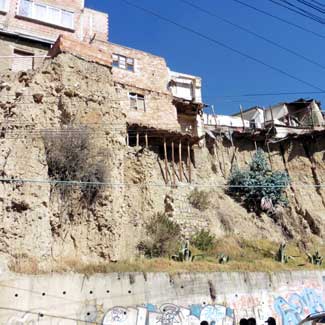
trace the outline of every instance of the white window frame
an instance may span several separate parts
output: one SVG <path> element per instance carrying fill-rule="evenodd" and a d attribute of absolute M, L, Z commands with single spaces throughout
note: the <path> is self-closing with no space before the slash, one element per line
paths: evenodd
<path fill-rule="evenodd" d="M 131 110 L 141 111 L 146 112 L 146 100 L 144 95 L 132 92 L 129 92 L 128 94 L 129 102 L 129 106 Z M 132 103 L 131 100 L 134 100 L 135 102 L 135 106 L 132 106 L 131 103 Z M 144 107 L 140 107 L 139 102 L 141 102 L 141 106 L 143 106 Z"/>
<path fill-rule="evenodd" d="M 122 55 L 115 53 L 113 53 L 112 56 L 113 67 L 118 68 L 131 72 L 135 72 L 135 59 Z M 114 65 L 114 62 L 117 62 L 117 65 Z M 126 62 L 124 63 L 126 64 L 122 64 L 122 61 Z M 128 67 L 132 67 L 132 69 L 128 69 Z M 117 59 L 118 60 L 114 59 L 115 56 Z M 128 63 L 131 62 L 132 62 L 132 64 Z"/>
<path fill-rule="evenodd" d="M 36 2 L 33 0 L 19 0 L 19 2 L 17 8 L 17 12 L 16 14 L 17 16 L 42 22 L 43 23 L 60 27 L 65 29 L 74 30 L 75 26 L 74 17 L 75 19 L 75 14 L 73 11 L 53 6 L 40 2 Z M 31 15 L 24 15 L 20 13 L 21 5 L 22 1 L 27 1 L 31 2 L 32 8 L 32 10 Z M 36 18 L 36 13 L 35 9 L 36 5 L 38 5 L 46 7 L 46 16 L 44 19 Z M 49 11 L 50 9 L 54 9 L 59 11 L 60 19 L 60 23 L 54 22 L 49 19 L 48 20 L 49 15 Z M 62 15 L 64 12 L 69 13 L 72 17 L 71 24 L 72 22 L 71 26 L 66 26 L 62 24 Z"/>
<path fill-rule="evenodd" d="M 0 13 L 7 13 L 9 10 L 9 0 L 4 0 L 4 6 L 2 9 L 0 6 Z"/>

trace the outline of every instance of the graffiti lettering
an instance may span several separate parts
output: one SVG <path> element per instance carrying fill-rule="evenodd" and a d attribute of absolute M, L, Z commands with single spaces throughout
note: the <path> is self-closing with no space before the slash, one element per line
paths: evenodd
<path fill-rule="evenodd" d="M 325 310 L 325 305 L 321 296 L 313 289 L 304 289 L 301 294 L 294 293 L 286 300 L 285 298 L 281 297 L 276 298 L 274 305 L 275 310 L 282 320 L 282 325 L 295 325 L 299 323 L 303 318 L 309 314 L 319 312 Z"/>
<path fill-rule="evenodd" d="M 154 305 L 150 304 L 136 308 L 130 308 L 126 309 L 119 307 L 115 307 L 109 310 L 105 315 L 102 324 L 105 325 L 198 325 L 205 324 L 205 322 L 210 325 L 220 324 L 225 325 L 234 325 L 234 311 L 230 308 L 219 305 L 208 305 L 204 306 L 198 305 L 192 305 L 187 308 L 168 303 L 158 307 Z"/>

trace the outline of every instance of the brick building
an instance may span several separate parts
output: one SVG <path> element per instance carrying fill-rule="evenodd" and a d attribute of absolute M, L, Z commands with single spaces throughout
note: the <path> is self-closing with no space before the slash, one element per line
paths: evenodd
<path fill-rule="evenodd" d="M 70 35 L 81 41 L 106 41 L 108 38 L 108 14 L 92 10 L 84 7 L 84 0 L 0 0 L 0 70 L 11 69 L 16 71 L 28 68 L 32 68 L 40 64 L 45 56 L 60 34 Z"/>
<path fill-rule="evenodd" d="M 141 51 L 108 42 L 109 30 L 107 14 L 84 8 L 84 0 L 0 0 L 5 5 L 0 12 L 0 46 L 1 69 L 24 70 L 36 67 L 44 60 L 44 54 L 52 57 L 62 52 L 68 52 L 102 64 L 110 66 L 118 95 L 119 103 L 127 113 L 128 133 L 126 144 L 133 146 L 150 146 L 159 150 L 165 158 L 166 166 L 165 177 L 171 179 L 168 175 L 173 174 L 167 168 L 169 156 L 173 156 L 173 164 L 177 162 L 181 165 L 184 159 L 189 169 L 193 157 L 192 146 L 204 134 L 200 128 L 202 123 L 200 117 L 203 107 L 201 95 L 201 78 L 189 75 L 170 71 L 164 58 Z M 181 168 L 178 177 L 182 181 Z M 190 170 L 187 179 L 191 179 Z"/>

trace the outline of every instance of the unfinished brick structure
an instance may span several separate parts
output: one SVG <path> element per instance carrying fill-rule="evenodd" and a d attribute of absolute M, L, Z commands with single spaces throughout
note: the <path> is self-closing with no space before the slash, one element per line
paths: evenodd
<path fill-rule="evenodd" d="M 84 0 L 4 0 L 6 5 L 1 12 L 1 0 L 0 1 L 0 57 L 2 56 L 0 70 L 11 68 L 16 71 L 34 68 L 41 63 L 47 53 L 52 57 L 61 52 L 68 52 L 94 62 L 110 66 L 117 93 L 118 104 L 127 112 L 128 133 L 126 144 L 132 146 L 149 146 L 160 153 L 165 160 L 165 176 L 166 182 L 172 179 L 175 183 L 175 164 L 179 163 L 179 172 L 177 176 L 182 182 L 183 176 L 182 164 L 186 162 L 188 171 L 187 179 L 191 179 L 190 165 L 194 158 L 191 147 L 198 142 L 201 135 L 200 130 L 200 116 L 203 107 L 201 95 L 201 81 L 198 77 L 170 71 L 164 58 L 138 50 L 115 44 L 108 41 L 108 18 L 107 14 L 84 8 Z M 172 172 L 168 171 L 169 159 L 172 163 Z"/>
<path fill-rule="evenodd" d="M 198 142 L 200 136 L 198 129 L 200 120 L 199 116 L 203 107 L 201 96 L 201 79 L 193 76 L 173 73 L 169 70 L 164 59 L 148 53 L 107 42 L 92 44 L 78 41 L 63 34 L 48 54 L 54 56 L 61 52 L 69 52 L 91 61 L 111 66 L 113 79 L 116 88 L 118 104 L 127 112 L 128 134 L 126 141 L 127 145 L 139 147 L 149 147 L 159 152 L 165 161 L 165 175 L 166 182 L 170 181 L 175 182 L 177 177 L 180 181 L 184 179 L 191 180 L 191 162 L 194 163 L 194 157 L 192 149 L 192 145 Z M 186 176 L 184 170 L 188 171 Z"/>
<path fill-rule="evenodd" d="M 43 61 L 42 56 L 46 55 L 51 46 L 56 40 L 60 34 L 70 35 L 81 41 L 106 41 L 108 37 L 108 14 L 92 10 L 84 7 L 84 0 L 1 0 L 0 5 L 0 70 L 10 69 L 15 70 L 20 70 L 24 68 L 32 68 L 38 65 Z"/>

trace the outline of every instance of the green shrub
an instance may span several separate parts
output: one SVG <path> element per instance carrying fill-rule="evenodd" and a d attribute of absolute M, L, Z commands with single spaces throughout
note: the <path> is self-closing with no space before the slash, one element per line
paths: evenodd
<path fill-rule="evenodd" d="M 202 211 L 206 210 L 209 206 L 209 204 L 208 193 L 204 191 L 201 191 L 196 188 L 190 193 L 190 194 L 188 198 L 191 205 L 195 208 L 201 211 Z"/>
<path fill-rule="evenodd" d="M 209 251 L 213 249 L 215 245 L 215 237 L 213 234 L 212 235 L 208 229 L 207 231 L 203 229 L 199 231 L 192 237 L 191 242 L 191 244 L 201 251 Z"/>
<path fill-rule="evenodd" d="M 91 130 L 85 126 L 77 127 L 69 124 L 58 132 L 50 131 L 44 131 L 42 134 L 45 150 L 49 177 L 56 181 L 67 181 L 84 182 L 90 184 L 85 184 L 81 187 L 82 199 L 89 204 L 93 204 L 104 187 L 93 183 L 106 181 L 106 166 L 104 160 L 100 158 L 91 141 Z M 65 186 L 61 184 L 60 191 L 63 196 L 71 195 L 74 191 L 74 186 Z M 70 196 L 65 199 L 69 200 Z"/>
<path fill-rule="evenodd" d="M 255 154 L 247 170 L 242 170 L 235 168 L 232 172 L 228 180 L 228 193 L 240 201 L 245 203 L 246 207 L 250 210 L 256 211 L 262 211 L 260 210 L 268 211 L 272 210 L 275 205 L 286 205 L 287 201 L 284 192 L 290 181 L 286 172 L 276 171 L 272 173 L 264 153 L 262 150 L 258 150 Z"/>
<path fill-rule="evenodd" d="M 143 252 L 145 256 L 150 258 L 170 256 L 176 252 L 179 246 L 179 242 L 181 238 L 181 230 L 179 225 L 170 220 L 164 213 L 158 213 L 147 223 L 146 227 L 147 239 L 141 241 L 138 245 L 138 249 Z"/>

